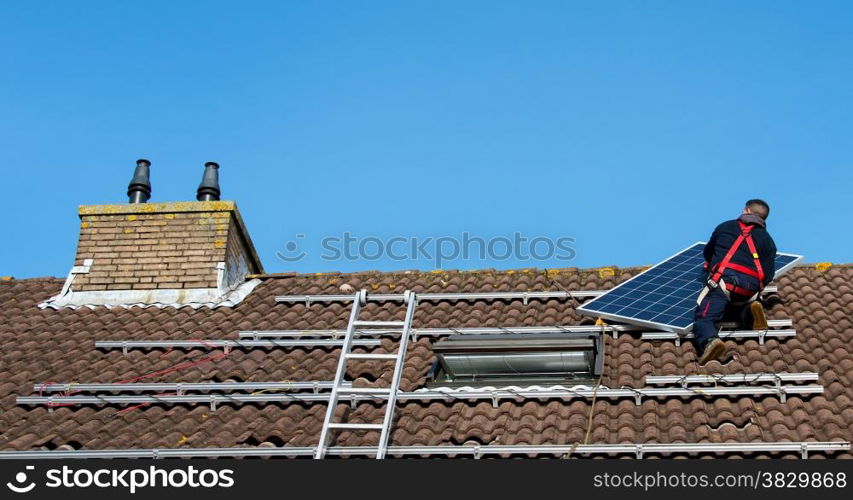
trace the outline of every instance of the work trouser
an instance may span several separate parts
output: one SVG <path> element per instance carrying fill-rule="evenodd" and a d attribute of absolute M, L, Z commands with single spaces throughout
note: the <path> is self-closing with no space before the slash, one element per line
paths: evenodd
<path fill-rule="evenodd" d="M 698 352 L 709 339 L 717 336 L 721 321 L 738 321 L 743 325 L 751 327 L 753 320 L 749 305 L 747 301 L 749 297 L 742 297 L 730 292 L 732 299 L 737 303 L 732 303 L 720 287 L 709 292 L 695 310 L 693 330 L 693 343 Z M 748 290 L 758 290 L 759 284 L 757 278 L 733 271 L 726 271 L 723 275 L 723 281 Z"/>

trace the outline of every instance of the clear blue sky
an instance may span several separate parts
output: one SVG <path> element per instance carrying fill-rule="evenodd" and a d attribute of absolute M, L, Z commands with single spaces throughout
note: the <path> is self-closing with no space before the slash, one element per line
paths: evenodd
<path fill-rule="evenodd" d="M 3 2 L 0 6 L 0 189 L 5 210 L 0 275 L 23 277 L 67 274 L 72 263 L 78 228 L 76 205 L 123 202 L 136 157 L 152 160 L 153 201 L 193 200 L 205 160 L 220 162 L 223 198 L 236 200 L 268 272 L 432 268 L 430 260 L 323 261 L 319 239 L 328 235 L 432 237 L 469 233 L 483 237 L 522 235 L 576 238 L 574 261 L 460 260 L 442 264 L 446 268 L 636 265 L 652 263 L 708 235 L 717 222 L 735 216 L 746 198 L 763 197 L 773 206 L 769 223 L 780 250 L 804 254 L 808 261 L 850 262 L 853 163 L 853 5 L 849 2 L 631 2 L 373 1 L 335 2 Z M 285 263 L 275 256 L 299 233 L 309 256 L 298 263 Z"/>

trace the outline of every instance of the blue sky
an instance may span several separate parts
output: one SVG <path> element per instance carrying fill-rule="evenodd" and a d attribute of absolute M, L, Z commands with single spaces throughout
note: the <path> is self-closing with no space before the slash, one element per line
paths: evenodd
<path fill-rule="evenodd" d="M 853 5 L 848 2 L 503 2 L 492 0 L 395 2 L 5 2 L 0 5 L 0 182 L 6 214 L 0 276 L 64 276 L 72 264 L 78 228 L 76 205 L 122 202 L 137 157 L 152 160 L 153 201 L 193 200 L 205 161 L 220 162 L 223 198 L 237 201 L 267 272 L 435 268 L 433 259 L 324 260 L 320 241 L 327 236 L 434 238 L 468 233 L 480 237 L 573 237 L 574 260 L 458 259 L 442 263 L 444 268 L 648 265 L 708 235 L 718 221 L 736 216 L 747 197 L 763 197 L 773 206 L 769 227 L 782 251 L 805 254 L 807 261 L 850 262 L 853 111 Z M 276 257 L 293 240 L 309 255 L 299 262 L 285 262 Z"/>

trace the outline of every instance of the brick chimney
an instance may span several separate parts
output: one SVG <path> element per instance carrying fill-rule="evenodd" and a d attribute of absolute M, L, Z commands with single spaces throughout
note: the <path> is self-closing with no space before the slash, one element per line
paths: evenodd
<path fill-rule="evenodd" d="M 247 286 L 247 275 L 263 273 L 263 269 L 235 202 L 207 201 L 152 203 L 141 202 L 111 205 L 85 205 L 79 207 L 80 232 L 75 263 L 60 294 L 46 302 L 42 307 L 114 305 L 205 305 L 214 306 L 233 301 L 235 290 L 241 301 L 256 283 Z"/>
<path fill-rule="evenodd" d="M 75 265 L 82 266 L 91 258 L 88 273 L 77 276 L 73 285 L 75 291 L 218 288 L 221 284 L 229 288 L 244 281 L 246 275 L 262 273 L 262 267 L 234 202 L 224 201 L 186 202 L 79 206 L 81 225 Z M 218 263 L 225 263 L 223 276 L 217 268 Z"/>

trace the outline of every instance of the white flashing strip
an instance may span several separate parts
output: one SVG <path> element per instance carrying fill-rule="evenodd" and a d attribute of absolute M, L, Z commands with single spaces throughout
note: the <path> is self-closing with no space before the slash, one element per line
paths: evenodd
<path fill-rule="evenodd" d="M 69 292 L 74 279 L 79 274 L 88 274 L 94 261 L 93 259 L 85 259 L 82 266 L 73 266 L 69 272 L 59 294 L 45 302 L 45 304 L 53 300 L 65 297 Z M 42 307 L 41 303 L 38 307 Z"/>
<path fill-rule="evenodd" d="M 491 387 L 479 388 L 468 387 L 428 389 L 411 392 L 399 392 L 396 396 L 397 401 L 430 401 L 434 400 L 455 401 L 465 401 L 490 400 L 496 408 L 501 400 L 538 399 L 542 400 L 553 399 L 606 398 L 610 399 L 633 398 L 637 405 L 641 404 L 643 398 L 672 397 L 778 396 L 783 403 L 789 395 L 810 395 L 823 393 L 823 385 L 780 385 L 776 386 L 744 386 L 699 388 L 689 387 L 678 387 L 622 388 L 618 389 L 602 388 L 597 389 L 581 386 L 570 388 L 559 386 L 551 388 L 516 388 L 512 387 L 496 388 Z M 213 411 L 219 404 L 271 403 L 300 401 L 307 402 L 328 402 L 329 393 L 237 394 L 222 394 L 166 395 L 83 395 L 61 396 L 23 396 L 16 399 L 18 405 L 45 405 L 49 407 L 75 405 L 132 404 L 209 404 Z M 353 405 L 361 401 L 388 400 L 389 394 L 348 393 L 340 399 Z"/>
<path fill-rule="evenodd" d="M 530 299 L 545 299 L 594 298 L 604 294 L 610 290 L 582 290 L 578 291 L 532 291 L 498 292 L 446 293 L 417 293 L 418 301 L 432 301 L 497 300 L 522 300 L 526 305 Z M 317 295 L 283 295 L 275 297 L 276 302 L 287 303 L 304 303 L 309 306 L 312 302 L 347 302 L 353 300 L 353 294 L 342 295 L 334 294 L 319 294 Z M 403 301 L 403 294 L 372 294 L 368 293 L 365 300 L 378 302 L 389 301 Z M 765 293 L 777 292 L 777 286 L 769 286 L 764 289 Z"/>
<path fill-rule="evenodd" d="M 645 383 L 648 385 L 668 385 L 675 384 L 683 386 L 694 384 L 726 384 L 737 383 L 741 384 L 760 383 L 773 383 L 780 387 L 783 382 L 811 382 L 819 380 L 819 375 L 814 372 L 803 372 L 799 373 L 757 373 L 753 374 L 697 375 L 645 376 Z"/>
<path fill-rule="evenodd" d="M 60 293 L 60 295 L 65 295 L 70 289 L 72 283 L 77 274 L 88 274 L 94 261 L 93 259 L 85 259 L 82 266 L 74 266 L 72 267 Z"/>
<path fill-rule="evenodd" d="M 233 307 L 246 298 L 263 280 L 257 279 L 252 279 L 241 284 L 231 290 L 224 290 L 217 288 L 189 289 L 122 290 L 88 291 L 76 291 L 65 289 L 57 295 L 38 305 L 40 309 L 50 308 L 54 309 L 69 308 L 74 309 L 85 307 L 92 309 L 99 307 L 111 308 L 116 307 L 130 308 L 135 307 L 145 308 L 150 307 L 164 308 L 169 307 L 179 308 L 186 307 L 197 309 L 204 307 L 212 308 L 227 307 Z"/>
<path fill-rule="evenodd" d="M 165 341 L 141 341 L 131 340 L 109 341 L 95 341 L 95 349 L 121 349 L 126 353 L 131 349 L 183 348 L 224 348 L 228 350 L 238 348 L 267 348 L 280 347 L 284 348 L 303 347 L 339 347 L 343 345 L 344 340 L 311 339 L 289 340 L 187 340 Z M 381 342 L 377 339 L 357 339 L 352 341 L 353 346 L 378 346 Z"/>
<path fill-rule="evenodd" d="M 417 446 L 388 446 L 387 454 L 393 456 L 404 456 L 411 455 L 452 457 L 461 455 L 476 458 L 487 456 L 548 455 L 568 458 L 572 456 L 632 454 L 639 459 L 650 454 L 670 455 L 676 453 L 781 453 L 790 452 L 799 453 L 802 459 L 807 459 L 810 452 L 837 452 L 850 451 L 850 441 L 811 442 L 698 443 L 676 443 L 564 445 L 467 445 Z M 254 457 L 281 457 L 314 456 L 316 447 L 278 447 L 272 448 L 248 447 L 244 448 L 197 448 L 84 450 L 6 451 L 0 452 L 0 459 L 75 459 L 98 458 L 188 458 Z M 376 447 L 328 447 L 325 454 L 337 456 L 373 456 L 376 452 Z"/>

